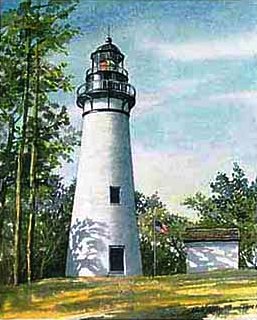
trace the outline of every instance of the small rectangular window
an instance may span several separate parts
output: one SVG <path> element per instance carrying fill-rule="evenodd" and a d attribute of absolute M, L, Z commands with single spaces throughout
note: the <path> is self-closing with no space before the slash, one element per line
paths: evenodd
<path fill-rule="evenodd" d="M 115 204 L 120 204 L 120 187 L 114 186 L 110 186 L 110 203 Z"/>
<path fill-rule="evenodd" d="M 109 260 L 110 272 L 124 274 L 124 246 L 110 246 L 109 249 Z"/>

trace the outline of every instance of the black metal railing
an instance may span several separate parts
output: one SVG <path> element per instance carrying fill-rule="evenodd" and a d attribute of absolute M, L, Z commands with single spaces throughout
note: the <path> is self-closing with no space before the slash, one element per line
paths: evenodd
<path fill-rule="evenodd" d="M 127 94 L 130 98 L 135 98 L 136 92 L 135 88 L 131 85 L 127 83 L 115 81 L 113 80 L 96 80 L 94 81 L 82 84 L 77 90 L 77 95 L 79 96 L 87 94 L 90 95 L 90 93 L 107 90 L 119 92 Z"/>

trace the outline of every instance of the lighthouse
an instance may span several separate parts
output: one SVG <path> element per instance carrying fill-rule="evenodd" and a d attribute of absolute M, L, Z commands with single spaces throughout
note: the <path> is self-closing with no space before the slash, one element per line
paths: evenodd
<path fill-rule="evenodd" d="M 69 237 L 66 271 L 66 276 L 96 276 L 119 275 L 141 275 L 142 271 L 138 232 L 136 223 L 134 187 L 129 125 L 130 113 L 136 102 L 136 90 L 129 82 L 128 73 L 124 66 L 124 55 L 116 45 L 112 43 L 111 37 L 107 37 L 106 42 L 95 50 L 91 55 L 91 68 L 86 71 L 85 82 L 77 89 L 77 105 L 82 109 L 83 126 L 81 146 L 77 179 Z"/>

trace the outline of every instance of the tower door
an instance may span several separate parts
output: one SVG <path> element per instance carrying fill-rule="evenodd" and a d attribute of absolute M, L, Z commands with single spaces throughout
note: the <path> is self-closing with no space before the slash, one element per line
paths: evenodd
<path fill-rule="evenodd" d="M 110 273 L 115 273 L 124 274 L 124 246 L 110 246 L 109 249 L 109 265 Z"/>

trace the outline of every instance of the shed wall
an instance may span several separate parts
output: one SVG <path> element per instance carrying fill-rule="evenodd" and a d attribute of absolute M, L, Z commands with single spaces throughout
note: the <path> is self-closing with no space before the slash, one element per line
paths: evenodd
<path fill-rule="evenodd" d="M 237 241 L 206 241 L 202 242 L 194 242 L 186 243 L 187 263 L 187 273 L 194 273 L 208 271 L 212 270 L 233 269 L 238 269 L 239 261 L 239 249 Z"/>

